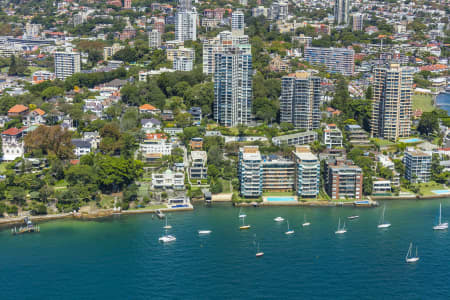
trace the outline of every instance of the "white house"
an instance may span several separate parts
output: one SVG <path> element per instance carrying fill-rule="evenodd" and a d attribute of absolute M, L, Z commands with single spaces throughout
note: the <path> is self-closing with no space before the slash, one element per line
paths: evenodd
<path fill-rule="evenodd" d="M 152 188 L 155 189 L 171 189 L 180 190 L 184 189 L 184 183 L 185 177 L 184 172 L 174 172 L 170 170 L 166 170 L 165 172 L 160 174 L 154 173 L 152 175 Z"/>
<path fill-rule="evenodd" d="M 23 135 L 23 130 L 16 128 L 10 128 L 2 132 L 1 137 L 2 135 L 2 149 L 3 155 L 2 159 L 5 161 L 12 161 L 19 157 L 23 157 L 24 153 L 24 144 L 22 139 Z"/>
<path fill-rule="evenodd" d="M 140 147 L 139 148 L 142 154 L 144 155 L 151 154 L 170 155 L 172 151 L 173 145 L 172 143 L 168 141 L 166 136 L 164 134 L 160 133 L 155 133 L 151 134 L 147 134 L 146 137 L 143 142 L 140 143 Z"/>
<path fill-rule="evenodd" d="M 142 119 L 141 121 L 142 131 L 146 132 L 144 133 L 149 133 L 154 132 L 161 129 L 161 121 L 158 120 L 154 118 L 150 118 L 152 119 Z"/>
<path fill-rule="evenodd" d="M 73 148 L 74 154 L 78 157 L 79 157 L 83 155 L 88 154 L 91 152 L 91 145 L 90 141 L 79 139 L 72 139 L 72 143 L 74 146 L 74 150 Z"/>

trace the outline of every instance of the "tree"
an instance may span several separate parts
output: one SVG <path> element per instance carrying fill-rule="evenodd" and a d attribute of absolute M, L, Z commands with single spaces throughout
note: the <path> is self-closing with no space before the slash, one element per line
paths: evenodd
<path fill-rule="evenodd" d="M 191 115 L 188 113 L 179 113 L 175 118 L 175 123 L 176 123 L 178 127 L 184 128 L 188 127 L 192 125 Z"/>
<path fill-rule="evenodd" d="M 222 192 L 223 191 L 223 187 L 221 181 L 219 180 L 215 181 L 211 186 L 211 193 L 214 194 L 218 194 Z"/>
<path fill-rule="evenodd" d="M 102 139 L 100 143 L 99 148 L 103 153 L 115 154 L 122 146 L 122 142 L 121 137 L 122 137 L 119 126 L 114 122 L 110 122 L 112 123 L 107 123 L 100 131 L 100 135 Z"/>
<path fill-rule="evenodd" d="M 94 167 L 96 171 L 98 180 L 100 187 L 103 191 L 116 191 L 120 189 L 124 186 L 130 184 L 134 179 L 138 177 L 142 174 L 142 170 L 143 164 L 139 161 L 117 157 L 112 157 L 107 155 L 97 154 L 94 160 Z"/>
<path fill-rule="evenodd" d="M 61 160 L 68 159 L 73 157 L 73 145 L 71 141 L 72 134 L 66 129 L 62 129 L 60 125 L 52 126 L 45 126 L 41 125 L 35 130 L 31 132 L 26 135 L 24 140 L 26 149 L 31 152 L 39 150 L 45 155 L 55 155 Z"/>
<path fill-rule="evenodd" d="M 436 132 L 439 130 L 439 119 L 438 115 L 435 110 L 432 112 L 424 112 L 422 115 L 418 125 L 417 130 L 421 133 L 419 134 L 425 135 L 427 136 Z"/>
<path fill-rule="evenodd" d="M 68 168 L 65 172 L 65 178 L 69 184 L 73 185 L 80 184 L 89 184 L 96 183 L 97 178 L 93 167 L 88 165 L 84 165 L 78 164 L 79 165 L 74 165 Z"/>

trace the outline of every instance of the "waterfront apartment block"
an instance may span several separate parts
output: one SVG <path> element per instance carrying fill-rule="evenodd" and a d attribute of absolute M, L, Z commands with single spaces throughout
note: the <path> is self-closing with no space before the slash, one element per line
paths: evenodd
<path fill-rule="evenodd" d="M 430 181 L 431 177 L 431 168 L 432 156 L 423 152 L 415 150 L 406 151 L 403 159 L 405 166 L 405 178 L 412 183 L 419 183 L 426 182 Z"/>
<path fill-rule="evenodd" d="M 319 193 L 320 185 L 320 163 L 317 156 L 311 153 L 308 147 L 296 147 L 296 149 L 293 153 L 295 164 L 295 188 L 297 195 L 301 198 L 316 198 Z"/>
<path fill-rule="evenodd" d="M 189 170 L 189 175 L 192 180 L 197 180 L 206 179 L 207 177 L 207 155 L 206 151 L 192 151 L 191 154 L 191 164 Z"/>
<path fill-rule="evenodd" d="M 295 171 L 295 163 L 290 159 L 288 159 L 274 155 L 267 156 L 262 156 L 262 192 L 288 192 L 293 191 L 294 187 Z"/>
<path fill-rule="evenodd" d="M 239 154 L 238 170 L 238 174 L 240 182 L 240 194 L 245 197 L 249 197 L 256 198 L 261 196 L 262 190 L 262 184 L 261 155 L 258 146 L 246 146 L 241 148 Z"/>
<path fill-rule="evenodd" d="M 252 99 L 252 78 L 253 74 L 252 63 L 252 56 L 248 54 L 244 54 L 236 48 L 228 49 L 227 53 L 215 53 L 215 60 L 214 87 L 214 97 L 213 112 L 214 120 L 223 126 L 232 127 L 241 124 L 247 124 L 251 121 Z"/>
<path fill-rule="evenodd" d="M 272 143 L 277 146 L 279 146 L 283 144 L 286 144 L 292 146 L 303 145 L 307 145 L 313 143 L 318 137 L 317 132 L 316 132 L 312 130 L 304 132 L 303 132 L 285 135 L 274 137 L 272 139 Z"/>
<path fill-rule="evenodd" d="M 411 104 L 413 77 L 413 69 L 409 67 L 402 67 L 398 64 L 391 64 L 387 67 L 375 68 L 374 75 L 372 109 L 372 114 L 371 133 L 372 137 L 377 137 L 395 141 L 400 137 L 409 137 L 411 129 L 411 117 L 412 113 Z"/>
<path fill-rule="evenodd" d="M 321 80 L 319 77 L 313 76 L 308 72 L 297 72 L 287 75 L 282 78 L 280 107 L 281 122 L 289 123 L 293 124 L 295 128 L 310 130 L 319 128 L 320 122 L 320 103 L 322 94 L 321 91 Z"/>
<path fill-rule="evenodd" d="M 310 63 L 317 66 L 325 66 L 328 72 L 333 73 L 339 73 L 343 75 L 349 76 L 353 74 L 355 65 L 354 61 L 354 57 L 355 53 L 353 49 L 339 48 L 329 48 L 307 47 L 304 52 L 305 52 L 305 59 Z"/>
<path fill-rule="evenodd" d="M 363 176 L 362 169 L 354 164 L 352 161 L 346 161 L 341 158 L 336 159 L 330 159 L 326 165 L 325 172 L 325 188 L 327 193 L 333 200 L 340 199 L 362 199 L 362 192 Z"/>
<path fill-rule="evenodd" d="M 255 198 L 261 196 L 263 192 L 290 192 L 296 190 L 298 195 L 302 197 L 316 197 L 319 191 L 320 171 L 320 164 L 317 158 L 310 152 L 308 147 L 299 147 L 293 154 L 292 158 L 281 157 L 275 155 L 263 156 L 260 154 L 258 146 L 247 146 L 240 148 L 238 170 L 241 189 L 240 190 L 241 196 L 246 197 Z"/>
<path fill-rule="evenodd" d="M 175 172 L 171 170 L 166 170 L 165 172 L 160 174 L 158 173 L 152 173 L 152 189 L 166 189 L 183 190 L 184 188 L 184 181 L 185 177 L 184 172 Z"/>
<path fill-rule="evenodd" d="M 81 57 L 79 52 L 68 51 L 66 52 L 54 52 L 55 77 L 59 79 L 64 80 L 68 77 L 73 75 L 73 74 L 81 72 Z"/>
<path fill-rule="evenodd" d="M 324 144 L 328 147 L 326 148 L 331 148 L 342 147 L 343 137 L 341 130 L 338 128 L 336 124 L 327 124 L 326 128 L 324 130 Z"/>

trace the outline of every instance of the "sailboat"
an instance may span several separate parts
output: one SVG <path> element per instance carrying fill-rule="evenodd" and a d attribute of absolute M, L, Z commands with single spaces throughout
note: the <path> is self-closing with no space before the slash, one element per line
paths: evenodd
<path fill-rule="evenodd" d="M 279 217 L 274 218 L 275 223 L 276 222 L 280 222 L 284 221 L 284 217 L 283 219 L 280 215 Z"/>
<path fill-rule="evenodd" d="M 287 222 L 288 230 L 284 233 L 287 235 L 293 234 L 295 231 L 292 229 L 290 229 L 289 222 L 288 220 Z"/>
<path fill-rule="evenodd" d="M 384 206 L 382 215 L 380 220 L 380 224 L 376 227 L 381 228 L 388 228 L 392 225 L 389 223 L 385 223 L 384 216 L 385 218 L 385 214 L 386 206 Z"/>
<path fill-rule="evenodd" d="M 213 231 L 209 230 L 199 230 L 198 233 L 200 235 L 208 235 Z"/>
<path fill-rule="evenodd" d="M 248 215 L 242 213 L 242 208 L 241 206 L 239 213 L 239 218 L 244 218 Z"/>
<path fill-rule="evenodd" d="M 310 226 L 310 222 L 307 222 L 306 220 L 306 216 L 304 213 L 304 223 L 302 225 L 303 227 L 308 226 Z"/>
<path fill-rule="evenodd" d="M 418 250 L 416 245 L 416 254 L 413 258 L 412 253 L 412 242 L 411 242 L 405 259 L 407 263 L 413 263 L 418 261 L 419 259 L 418 254 Z"/>
<path fill-rule="evenodd" d="M 251 226 L 249 225 L 245 225 L 245 214 L 244 217 L 240 218 L 242 219 L 242 225 L 240 227 L 241 230 L 250 229 Z"/>
<path fill-rule="evenodd" d="M 341 229 L 340 224 L 340 217 L 339 219 L 337 231 L 335 231 L 335 234 L 343 234 L 347 232 L 347 230 L 345 228 L 345 221 L 343 226 Z"/>
<path fill-rule="evenodd" d="M 166 220 L 165 226 L 162 228 L 167 229 L 171 229 L 172 227 L 172 226 L 168 224 L 168 219 L 166 216 L 165 220 Z"/>
<path fill-rule="evenodd" d="M 262 257 L 264 254 L 265 253 L 260 251 L 260 246 L 259 241 L 257 245 L 256 257 Z"/>
<path fill-rule="evenodd" d="M 434 230 L 443 230 L 448 229 L 448 223 L 446 222 L 447 223 L 442 223 L 442 203 L 440 204 L 439 215 L 439 221 L 438 225 L 434 226 L 433 227 Z"/>
<path fill-rule="evenodd" d="M 168 235 L 166 230 L 164 235 L 161 237 L 159 239 L 160 242 L 165 243 L 172 242 L 176 240 L 176 237 L 172 235 Z"/>

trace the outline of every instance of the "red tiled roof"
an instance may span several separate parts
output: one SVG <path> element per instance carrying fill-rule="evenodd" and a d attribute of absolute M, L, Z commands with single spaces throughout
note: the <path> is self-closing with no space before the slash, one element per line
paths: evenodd
<path fill-rule="evenodd" d="M 37 112 L 38 114 L 42 116 L 43 115 L 45 115 L 45 111 L 41 110 L 43 109 L 38 108 L 34 110 L 33 111 L 33 112 Z"/>
<path fill-rule="evenodd" d="M 150 134 L 146 134 L 146 139 L 166 139 L 166 137 L 164 133 L 148 133 Z"/>
<path fill-rule="evenodd" d="M 149 104 L 146 104 L 142 105 L 138 108 L 141 110 L 156 110 L 156 107 L 153 106 Z"/>
<path fill-rule="evenodd" d="M 18 105 L 15 105 L 9 109 L 8 113 L 20 113 L 25 111 L 29 108 L 21 104 L 16 104 Z"/>
<path fill-rule="evenodd" d="M 23 130 L 13 127 L 11 128 L 10 128 L 2 132 L 2 134 L 7 135 L 14 136 L 20 134 L 22 131 Z"/>

